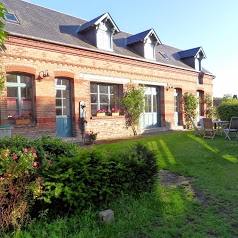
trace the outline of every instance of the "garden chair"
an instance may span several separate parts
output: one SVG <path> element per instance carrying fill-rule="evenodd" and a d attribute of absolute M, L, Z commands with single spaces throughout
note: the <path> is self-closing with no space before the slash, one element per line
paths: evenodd
<path fill-rule="evenodd" d="M 238 117 L 231 117 L 230 124 L 229 122 L 229 126 L 228 128 L 224 128 L 223 130 L 226 136 L 225 139 L 227 138 L 227 139 L 231 140 L 230 133 L 235 133 L 235 138 L 237 137 L 238 127 Z"/>
<path fill-rule="evenodd" d="M 201 127 L 197 126 L 196 125 L 194 121 L 192 116 L 190 114 L 189 117 L 191 121 L 193 127 L 196 132 L 195 136 L 196 135 L 197 135 L 201 137 L 202 137 L 203 128 L 200 126 Z"/>
<path fill-rule="evenodd" d="M 203 123 L 204 127 L 203 134 L 203 138 L 209 138 L 214 139 L 214 138 L 216 134 L 216 129 L 213 128 L 213 123 L 211 118 L 203 118 Z"/>

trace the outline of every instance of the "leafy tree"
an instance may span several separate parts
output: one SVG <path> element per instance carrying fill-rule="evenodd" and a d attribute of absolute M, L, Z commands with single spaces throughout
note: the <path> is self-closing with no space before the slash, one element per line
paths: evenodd
<path fill-rule="evenodd" d="M 191 126 L 191 124 L 189 116 L 196 118 L 196 110 L 198 106 L 199 99 L 194 95 L 191 93 L 185 93 L 183 96 L 184 111 L 185 115 L 185 120 L 186 128 L 188 128 L 188 130 Z"/>
<path fill-rule="evenodd" d="M 7 37 L 7 33 L 8 32 L 4 31 L 4 26 L 3 22 L 0 21 L 0 46 L 3 47 L 4 45 L 4 41 Z M 0 95 L 4 87 L 5 76 L 2 72 L 2 68 L 0 65 Z M 3 19 L 4 19 L 4 13 L 8 11 L 6 9 L 1 2 L 0 3 L 0 20 Z"/>
<path fill-rule="evenodd" d="M 137 135 L 136 127 L 138 126 L 140 117 L 144 110 L 144 87 L 139 87 L 134 84 L 130 84 L 132 83 L 126 85 L 127 89 L 125 95 L 125 96 L 121 101 L 121 102 L 125 109 L 126 125 L 127 127 L 131 127 L 133 131 L 134 135 Z"/>

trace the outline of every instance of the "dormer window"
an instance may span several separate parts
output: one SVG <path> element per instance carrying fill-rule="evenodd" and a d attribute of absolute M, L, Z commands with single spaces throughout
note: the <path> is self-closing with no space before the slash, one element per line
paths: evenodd
<path fill-rule="evenodd" d="M 144 49 L 144 57 L 147 59 L 155 59 L 155 47 L 156 45 L 154 41 L 152 41 L 150 37 L 148 37 L 145 42 Z"/>
<path fill-rule="evenodd" d="M 89 42 L 93 45 L 100 49 L 112 51 L 113 49 L 113 35 L 119 32 L 119 30 L 109 13 L 106 13 L 80 26 L 77 32 L 83 36 L 87 42 Z"/>
<path fill-rule="evenodd" d="M 97 45 L 97 47 L 101 49 L 108 50 L 112 50 L 112 27 L 106 22 L 101 22 L 97 30 L 96 35 L 97 41 L 96 39 Z"/>
<path fill-rule="evenodd" d="M 147 59 L 154 60 L 155 60 L 155 49 L 156 45 L 161 44 L 161 43 L 157 35 L 153 29 L 149 29 L 149 30 L 139 33 L 135 35 L 129 36 L 127 39 L 127 46 L 128 46 L 136 53 Z"/>

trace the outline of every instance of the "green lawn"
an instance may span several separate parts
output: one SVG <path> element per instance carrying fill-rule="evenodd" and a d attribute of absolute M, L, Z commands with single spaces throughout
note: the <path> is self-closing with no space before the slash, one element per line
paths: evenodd
<path fill-rule="evenodd" d="M 16 234 L 15 237 L 20 237 L 49 238 L 53 237 L 102 238 L 137 238 L 198 237 L 204 238 L 211 237 L 233 238 L 238 236 L 238 140 L 235 139 L 230 141 L 218 136 L 213 140 L 196 137 L 193 132 L 177 132 L 121 142 L 108 144 L 96 145 L 98 149 L 105 149 L 111 152 L 116 153 L 128 146 L 139 141 L 156 151 L 160 168 L 174 173 L 193 178 L 192 182 L 179 186 L 162 187 L 159 180 L 154 192 L 142 194 L 140 197 L 134 198 L 127 196 L 120 198 L 109 206 L 110 209 L 114 210 L 115 214 L 115 222 L 107 225 L 101 225 L 97 219 L 97 212 L 93 212 L 89 210 L 84 213 L 69 219 L 59 219 L 51 223 L 48 222 L 43 219 L 32 224 L 28 231 Z"/>

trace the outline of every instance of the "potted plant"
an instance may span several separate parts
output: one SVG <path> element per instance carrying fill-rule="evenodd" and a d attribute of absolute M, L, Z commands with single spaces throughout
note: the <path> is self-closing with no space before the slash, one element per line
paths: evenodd
<path fill-rule="evenodd" d="M 93 144 L 93 143 L 97 138 L 98 133 L 96 133 L 92 131 L 87 131 L 86 133 L 85 131 L 84 140 L 84 144 Z"/>
<path fill-rule="evenodd" d="M 118 108 L 112 108 L 111 110 L 112 116 L 119 116 L 120 109 Z"/>
<path fill-rule="evenodd" d="M 97 111 L 96 116 L 99 117 L 105 116 L 106 110 L 104 109 L 100 109 L 98 110 Z"/>
<path fill-rule="evenodd" d="M 16 125 L 26 125 L 30 124 L 30 118 L 29 114 L 24 114 L 20 115 L 19 117 L 19 115 L 15 117 L 15 121 Z"/>

